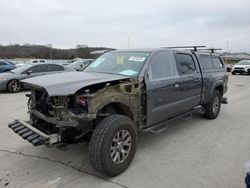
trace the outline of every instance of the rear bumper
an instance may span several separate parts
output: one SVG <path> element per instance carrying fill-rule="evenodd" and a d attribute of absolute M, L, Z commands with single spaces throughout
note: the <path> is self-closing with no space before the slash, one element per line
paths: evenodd
<path fill-rule="evenodd" d="M 9 124 L 7 126 L 24 139 L 26 140 L 35 146 L 44 145 L 52 145 L 58 143 L 60 143 L 60 135 L 58 134 L 51 134 L 49 135 L 41 131 L 34 127 L 28 122 L 23 121 L 19 120 L 15 120 L 15 121 Z"/>

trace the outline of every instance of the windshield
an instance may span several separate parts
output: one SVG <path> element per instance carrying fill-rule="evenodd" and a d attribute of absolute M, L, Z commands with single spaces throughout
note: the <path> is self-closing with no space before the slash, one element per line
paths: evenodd
<path fill-rule="evenodd" d="M 91 63 L 91 64 L 84 70 L 88 72 L 107 73 L 114 74 L 118 74 L 135 77 L 137 77 L 150 53 L 148 52 L 117 52 L 113 51 L 115 52 L 109 52 L 101 56 Z"/>
<path fill-rule="evenodd" d="M 14 69 L 13 69 L 9 72 L 21 74 L 23 72 L 32 67 L 32 65 L 28 64 L 24 64 L 26 65 L 23 65 Z"/>
<path fill-rule="evenodd" d="M 238 65 L 250 65 L 250 61 L 241 61 L 236 64 Z"/>

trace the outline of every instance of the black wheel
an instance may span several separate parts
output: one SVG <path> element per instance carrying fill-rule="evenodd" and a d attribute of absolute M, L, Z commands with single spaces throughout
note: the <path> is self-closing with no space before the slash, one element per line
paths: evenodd
<path fill-rule="evenodd" d="M 205 111 L 204 116 L 205 117 L 208 119 L 215 119 L 218 115 L 220 111 L 221 103 L 221 93 L 217 90 L 215 90 L 210 101 L 205 105 L 203 106 Z"/>
<path fill-rule="evenodd" d="M 16 93 L 20 91 L 21 89 L 21 88 L 20 84 L 18 80 L 13 80 L 9 82 L 7 86 L 8 91 L 12 93 Z"/>
<path fill-rule="evenodd" d="M 232 72 L 232 75 L 235 75 L 235 72 Z"/>
<path fill-rule="evenodd" d="M 125 116 L 121 115 L 110 115 L 102 120 L 98 125 L 94 131 L 90 142 L 89 149 L 90 162 L 94 169 L 95 169 L 102 174 L 111 177 L 118 175 L 127 169 L 132 161 L 136 151 L 137 141 L 137 134 L 136 130 L 134 126 L 134 122 L 129 118 Z"/>

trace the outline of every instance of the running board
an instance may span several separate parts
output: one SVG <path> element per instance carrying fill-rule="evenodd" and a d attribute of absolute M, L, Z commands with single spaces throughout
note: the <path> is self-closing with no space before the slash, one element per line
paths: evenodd
<path fill-rule="evenodd" d="M 56 143 L 58 143 L 60 139 L 58 138 L 60 138 L 58 134 L 52 134 L 48 135 L 44 133 L 36 128 L 32 126 L 28 123 L 24 121 L 19 120 L 15 120 L 15 121 L 9 124 L 8 125 L 9 128 L 26 140 L 35 146 L 44 145 L 50 145 Z"/>
<path fill-rule="evenodd" d="M 151 132 L 155 134 L 158 134 L 163 132 L 168 129 L 168 123 L 175 120 L 180 119 L 185 121 L 191 119 L 192 117 L 192 113 L 196 112 L 203 113 L 204 111 L 203 107 L 201 106 L 199 106 L 195 108 L 190 111 L 187 112 L 179 115 L 175 117 L 170 119 L 165 122 L 148 127 L 142 130 L 144 132 Z"/>

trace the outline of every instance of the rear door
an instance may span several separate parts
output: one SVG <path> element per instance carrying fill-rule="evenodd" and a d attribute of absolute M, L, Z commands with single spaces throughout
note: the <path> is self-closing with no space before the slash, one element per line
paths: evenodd
<path fill-rule="evenodd" d="M 182 103 L 182 110 L 183 112 L 187 111 L 200 104 L 201 99 L 202 87 L 202 79 L 201 74 L 198 63 L 192 54 L 193 53 L 183 52 L 176 52 L 175 55 L 176 62 L 179 75 L 180 75 L 181 81 L 180 87 L 181 91 L 181 98 L 180 102 Z"/>
<path fill-rule="evenodd" d="M 169 51 L 161 51 L 156 54 L 151 58 L 150 62 L 150 66 L 145 79 L 147 88 L 147 124 L 148 126 L 156 124 L 164 121 L 171 117 L 172 117 L 179 113 L 181 107 L 179 103 L 181 90 L 180 87 L 180 78 L 178 74 L 174 58 L 173 52 Z"/>

